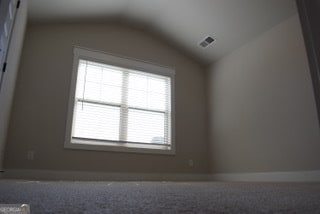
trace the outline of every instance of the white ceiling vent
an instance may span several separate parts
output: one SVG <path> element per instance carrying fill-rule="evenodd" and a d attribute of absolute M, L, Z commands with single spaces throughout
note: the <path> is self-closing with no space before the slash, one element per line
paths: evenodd
<path fill-rule="evenodd" d="M 211 44 L 216 40 L 209 36 L 207 37 L 202 41 L 200 42 L 200 46 L 204 48 L 205 48 Z"/>

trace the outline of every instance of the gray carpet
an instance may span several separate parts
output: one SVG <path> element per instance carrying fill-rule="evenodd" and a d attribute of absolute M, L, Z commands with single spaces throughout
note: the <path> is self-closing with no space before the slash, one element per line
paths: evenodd
<path fill-rule="evenodd" d="M 181 213 L 275 213 L 320 213 L 320 183 L 235 183 L 213 182 L 48 182 L 0 180 L 0 204 L 27 203 L 31 205 L 31 213 L 66 213 L 70 214 L 77 213 Z"/>

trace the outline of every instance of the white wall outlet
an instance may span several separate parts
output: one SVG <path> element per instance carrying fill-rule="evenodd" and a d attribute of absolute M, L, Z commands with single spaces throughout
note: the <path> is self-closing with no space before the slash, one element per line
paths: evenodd
<path fill-rule="evenodd" d="M 27 159 L 30 160 L 34 160 L 34 158 L 35 152 L 33 150 L 29 150 L 28 152 L 27 150 Z"/>
<path fill-rule="evenodd" d="M 188 162 L 189 167 L 193 167 L 194 165 L 194 161 L 191 159 L 189 159 Z"/>

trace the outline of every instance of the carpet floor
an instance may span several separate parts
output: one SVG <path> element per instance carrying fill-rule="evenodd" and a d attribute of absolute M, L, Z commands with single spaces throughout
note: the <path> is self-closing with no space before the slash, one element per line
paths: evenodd
<path fill-rule="evenodd" d="M 236 214 L 247 213 L 320 213 L 320 183 L 270 183 L 204 182 L 81 182 L 59 181 L 44 181 L 0 180 L 0 204 L 14 204 L 25 203 L 30 204 L 31 213 L 66 213 L 70 214 L 77 213 L 150 213 L 232 213 Z"/>

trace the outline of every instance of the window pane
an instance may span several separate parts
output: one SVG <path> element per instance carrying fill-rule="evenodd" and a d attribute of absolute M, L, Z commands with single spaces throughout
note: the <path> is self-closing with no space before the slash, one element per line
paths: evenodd
<path fill-rule="evenodd" d="M 93 104 L 87 103 L 77 102 L 74 117 L 75 115 L 74 129 L 73 133 L 73 137 L 90 138 L 94 139 L 113 140 L 119 140 L 119 128 L 120 112 L 120 108 L 102 105 Z"/>
<path fill-rule="evenodd" d="M 115 103 L 121 104 L 121 97 L 122 77 L 122 72 L 118 70 L 104 67 L 103 69 L 101 83 L 101 101 Z"/>
<path fill-rule="evenodd" d="M 148 77 L 144 75 L 132 73 L 130 73 L 129 76 L 129 89 L 132 89 L 142 91 L 146 91 L 148 84 Z"/>
<path fill-rule="evenodd" d="M 133 142 L 156 143 L 164 143 L 165 117 L 164 113 L 159 113 L 144 111 L 137 110 L 133 110 L 131 109 L 128 113 L 128 135 L 127 140 Z"/>
<path fill-rule="evenodd" d="M 94 65 L 90 64 L 92 63 L 88 63 L 86 67 L 86 80 L 87 82 L 100 83 L 102 78 L 102 67 L 101 67 Z"/>
<path fill-rule="evenodd" d="M 153 93 L 164 94 L 166 93 L 166 80 L 161 78 L 161 79 L 149 77 L 148 79 L 148 83 L 149 91 Z"/>
<path fill-rule="evenodd" d="M 120 87 L 122 84 L 122 72 L 118 70 L 114 69 L 114 70 L 110 68 L 103 68 L 102 79 L 102 84 L 110 85 L 115 86 L 116 86 Z"/>
<path fill-rule="evenodd" d="M 86 64 L 82 60 L 79 62 L 77 78 L 76 93 L 76 98 L 82 98 L 83 96 L 84 85 L 85 79 L 86 68 Z"/>
<path fill-rule="evenodd" d="M 166 89 L 168 83 L 168 79 L 164 78 L 158 78 L 151 76 L 143 74 L 133 73 L 129 73 L 128 96 L 128 105 L 133 107 L 137 107 L 141 108 L 166 111 L 167 96 L 169 96 Z"/>
<path fill-rule="evenodd" d="M 78 71 L 77 86 L 76 93 L 76 97 L 80 99 L 100 101 L 110 103 L 114 103 L 119 104 L 121 101 L 122 74 L 122 72 L 116 69 L 112 69 L 112 67 L 107 67 L 106 65 L 80 60 Z"/>
<path fill-rule="evenodd" d="M 150 93 L 148 95 L 148 108 L 151 109 L 161 110 L 165 111 L 166 109 L 166 96 L 164 94 Z"/>
<path fill-rule="evenodd" d="M 147 108 L 148 99 L 148 95 L 146 91 L 142 91 L 138 90 L 129 89 L 128 94 L 128 105 L 134 107 Z"/>
<path fill-rule="evenodd" d="M 101 88 L 100 102 L 101 101 L 110 103 L 114 103 L 119 104 L 121 103 L 121 87 L 118 87 L 106 85 L 102 85 Z"/>
<path fill-rule="evenodd" d="M 95 82 L 91 82 L 87 81 L 84 88 L 84 95 L 83 99 L 96 100 L 100 100 L 101 92 L 101 84 Z"/>

